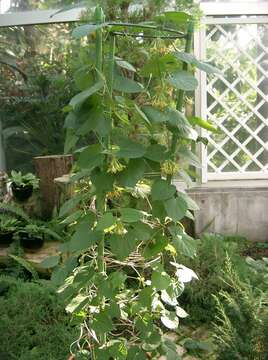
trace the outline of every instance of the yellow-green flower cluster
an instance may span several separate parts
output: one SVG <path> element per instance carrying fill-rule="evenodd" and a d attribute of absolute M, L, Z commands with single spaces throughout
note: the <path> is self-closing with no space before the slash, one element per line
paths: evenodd
<path fill-rule="evenodd" d="M 110 173 L 114 174 L 120 172 L 124 170 L 126 166 L 121 163 L 114 157 L 113 156 L 108 167 L 107 172 Z"/>
<path fill-rule="evenodd" d="M 179 164 L 176 162 L 172 160 L 165 160 L 161 165 L 161 170 L 163 174 L 168 175 L 174 175 L 178 173 L 179 169 Z"/>

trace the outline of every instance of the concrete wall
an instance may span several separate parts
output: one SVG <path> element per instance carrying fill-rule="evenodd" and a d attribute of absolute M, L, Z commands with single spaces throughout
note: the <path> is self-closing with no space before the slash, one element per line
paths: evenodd
<path fill-rule="evenodd" d="M 188 190 L 189 195 L 199 204 L 200 210 L 196 212 L 195 231 L 197 235 L 205 231 L 231 235 L 236 234 L 244 236 L 253 241 L 268 241 L 268 181 L 252 181 L 212 182 Z"/>

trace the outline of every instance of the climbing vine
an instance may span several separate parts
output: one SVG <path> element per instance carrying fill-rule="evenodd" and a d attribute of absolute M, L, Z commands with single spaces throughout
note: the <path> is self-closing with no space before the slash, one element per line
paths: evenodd
<path fill-rule="evenodd" d="M 82 64 L 77 70 L 74 77 L 80 92 L 71 99 L 69 106 L 64 110 L 68 112 L 65 124 L 67 129 L 66 152 L 76 149 L 76 171 L 71 180 L 80 186 L 80 191 L 61 207 L 60 217 L 71 233 L 70 241 L 61 245 L 63 264 L 58 264 L 60 257 L 54 257 L 46 264 L 55 266 L 51 279 L 60 286 L 58 292 L 66 301 L 66 308 L 81 325 L 81 336 L 70 347 L 76 358 L 103 360 L 116 359 L 140 360 L 145 359 L 158 359 L 162 353 L 169 360 L 178 359 L 175 344 L 163 336 L 165 329 L 176 330 L 179 324 L 179 319 L 188 316 L 179 303 L 179 297 L 186 283 L 197 277 L 195 273 L 178 262 L 178 254 L 195 257 L 196 240 L 186 234 L 182 221 L 183 217 L 193 218 L 192 212 L 199 208 L 186 193 L 179 191 L 173 183 L 175 176 L 190 182 L 192 172 L 189 165 L 199 166 L 198 159 L 191 150 L 191 145 L 199 140 L 196 126 L 203 126 L 213 131 L 214 127 L 200 118 L 184 115 L 185 97 L 199 86 L 193 72 L 195 68 L 211 73 L 218 71 L 207 63 L 198 61 L 192 54 L 193 19 L 188 14 L 181 12 L 166 12 L 153 23 L 130 24 L 106 22 L 102 9 L 97 6 L 94 21 L 77 27 L 72 34 L 81 44 L 80 56 Z M 135 58 L 135 63 L 130 63 L 127 57 L 122 58 L 118 52 L 120 42 L 127 38 L 132 40 L 133 47 L 129 57 Z M 183 45 L 186 51 L 179 51 Z"/>

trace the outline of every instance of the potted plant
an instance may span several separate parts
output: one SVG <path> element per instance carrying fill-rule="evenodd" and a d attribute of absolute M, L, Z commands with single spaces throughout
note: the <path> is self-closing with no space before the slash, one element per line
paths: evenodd
<path fill-rule="evenodd" d="M 60 236 L 54 231 L 49 228 L 41 222 L 35 222 L 37 223 L 32 223 L 26 224 L 26 225 L 19 228 L 16 232 L 16 237 L 19 241 L 21 246 L 29 250 L 36 250 L 42 247 L 44 243 L 46 236 L 50 239 L 52 239 L 61 240 Z"/>
<path fill-rule="evenodd" d="M 5 214 L 1 214 L 0 217 L 0 243 L 3 244 L 10 244 L 13 240 L 13 236 L 16 231 L 16 230 L 20 225 L 20 221 L 13 217 L 11 217 Z"/>
<path fill-rule="evenodd" d="M 19 228 L 16 234 L 16 235 L 20 242 L 21 246 L 27 249 L 34 249 L 32 250 L 38 249 L 42 247 L 44 242 L 44 234 L 43 227 L 35 224 L 27 224 L 26 226 Z"/>
<path fill-rule="evenodd" d="M 19 171 L 20 172 L 17 172 L 13 170 L 9 179 L 11 183 L 11 187 L 13 195 L 17 201 L 26 201 L 32 194 L 34 189 L 37 189 L 39 186 L 39 180 L 34 174 L 30 173 L 28 173 L 24 175 Z"/>

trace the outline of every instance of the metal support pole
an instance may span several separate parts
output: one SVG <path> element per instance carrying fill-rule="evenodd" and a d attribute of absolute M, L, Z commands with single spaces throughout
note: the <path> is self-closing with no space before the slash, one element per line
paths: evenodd
<path fill-rule="evenodd" d="M 6 169 L 5 154 L 3 141 L 2 130 L 2 122 L 0 118 L 0 171 L 5 171 Z"/>

